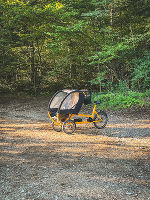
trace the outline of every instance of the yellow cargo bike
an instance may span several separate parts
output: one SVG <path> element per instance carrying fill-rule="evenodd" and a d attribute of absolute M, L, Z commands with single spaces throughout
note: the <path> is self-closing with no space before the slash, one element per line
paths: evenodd
<path fill-rule="evenodd" d="M 93 123 L 96 128 L 101 129 L 105 127 L 108 121 L 108 119 L 107 115 L 105 111 L 97 111 L 97 109 L 96 105 L 101 103 L 99 101 L 95 101 L 94 104 L 93 110 L 91 114 L 83 114 L 79 113 L 83 104 L 88 105 L 86 104 L 91 104 L 91 92 L 87 90 L 62 90 L 57 92 L 56 92 L 50 100 L 48 107 L 48 113 L 49 117 L 51 120 L 53 129 L 58 132 L 63 131 L 68 134 L 72 134 L 76 129 L 76 125 L 78 124 L 82 124 Z M 82 117 L 83 118 L 85 119 L 83 121 Z"/>

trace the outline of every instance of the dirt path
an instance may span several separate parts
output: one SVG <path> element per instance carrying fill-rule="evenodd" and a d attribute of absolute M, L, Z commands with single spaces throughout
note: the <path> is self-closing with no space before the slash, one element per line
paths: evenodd
<path fill-rule="evenodd" d="M 150 200 L 150 118 L 149 113 L 138 113 L 138 115 L 133 112 L 128 114 L 108 112 L 109 122 L 106 128 L 102 130 L 98 130 L 91 125 L 87 127 L 83 126 L 78 126 L 75 135 L 68 135 L 62 132 L 58 133 L 52 130 L 47 114 L 47 107 L 49 99 L 40 99 L 30 98 L 26 99 L 0 98 L 0 147 L 1 151 L 0 160 L 0 199 L 3 200 L 100 200 Z"/>

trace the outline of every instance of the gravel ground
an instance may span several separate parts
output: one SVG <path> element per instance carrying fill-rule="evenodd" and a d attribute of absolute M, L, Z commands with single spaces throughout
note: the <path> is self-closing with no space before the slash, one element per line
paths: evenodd
<path fill-rule="evenodd" d="M 101 130 L 96 129 L 93 125 L 83 126 L 77 126 L 76 134 L 72 135 L 68 135 L 62 132 L 58 133 L 52 130 L 47 113 L 48 98 L 8 98 L 0 97 L 0 150 L 0 200 L 101 200 L 150 200 L 150 116 L 148 110 L 143 111 L 117 112 L 108 112 L 109 121 L 107 127 Z M 89 109 L 84 108 L 84 111 Z"/>

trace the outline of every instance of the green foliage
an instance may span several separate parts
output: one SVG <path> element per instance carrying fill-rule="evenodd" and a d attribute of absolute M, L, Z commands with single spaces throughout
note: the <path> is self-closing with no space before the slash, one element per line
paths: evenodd
<path fill-rule="evenodd" d="M 132 63 L 134 67 L 133 66 L 132 81 L 132 85 L 133 89 L 144 90 L 149 88 L 150 86 L 150 51 L 146 51 L 145 53 L 144 51 L 144 54 L 142 58 L 139 58 L 132 60 Z"/>
<path fill-rule="evenodd" d="M 100 72 L 102 73 L 98 73 L 97 77 L 89 82 L 93 85 L 101 84 L 102 82 L 105 78 L 104 79 L 105 75 L 105 72 Z"/>
<path fill-rule="evenodd" d="M 116 86 L 116 91 L 117 91 L 123 94 L 125 93 L 126 94 L 127 93 L 129 89 L 126 81 L 119 81 L 119 82 Z"/>
<path fill-rule="evenodd" d="M 148 91 L 144 93 L 140 93 L 131 91 L 129 91 L 125 93 L 127 94 L 120 93 L 118 92 L 114 93 L 100 94 L 96 94 L 93 96 L 93 100 L 97 100 L 101 101 L 101 103 L 100 108 L 105 109 L 111 109 L 116 110 L 121 109 L 125 109 L 133 107 L 137 107 L 150 106 L 150 102 L 145 101 L 146 98 L 150 97 L 150 92 Z"/>
<path fill-rule="evenodd" d="M 111 62 L 112 60 L 117 58 L 121 57 L 121 54 L 128 50 L 132 48 L 132 46 L 131 48 L 128 44 L 122 43 L 118 43 L 114 45 L 106 45 L 101 49 L 103 50 L 99 52 L 95 52 L 95 55 L 91 56 L 90 59 L 94 61 L 92 62 L 90 63 L 92 64 L 103 64 Z"/>
<path fill-rule="evenodd" d="M 30 82 L 27 80 L 19 80 L 14 82 L 12 87 L 13 89 L 12 88 L 11 93 L 13 93 L 16 94 L 14 93 L 21 94 L 26 94 L 31 95 L 33 93 L 34 89 Z"/>
<path fill-rule="evenodd" d="M 144 91 L 149 88 L 150 66 L 150 43 L 149 45 L 150 37 L 150 17 L 148 13 L 149 5 L 149 0 L 132 1 L 126 0 L 85 0 L 74 0 L 70 1 L 66 0 L 55 1 L 39 0 L 35 1 L 11 0 L 0 0 L 0 61 L 0 80 L 1 88 L 19 93 L 20 91 L 29 92 L 36 94 L 57 90 L 62 87 L 73 88 L 85 88 L 102 91 L 112 91 L 117 90 L 120 95 L 131 89 Z M 135 98 L 130 96 L 126 102 L 123 96 L 114 97 L 122 100 L 127 107 L 131 105 Z M 4 87 L 4 82 L 8 87 Z"/>
<path fill-rule="evenodd" d="M 5 83 L 0 83 L 0 94 L 10 94 L 11 92 L 11 87 L 10 87 Z"/>

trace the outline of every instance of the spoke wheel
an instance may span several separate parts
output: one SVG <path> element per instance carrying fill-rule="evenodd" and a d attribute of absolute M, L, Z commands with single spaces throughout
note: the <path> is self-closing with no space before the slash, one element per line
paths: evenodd
<path fill-rule="evenodd" d="M 56 123 L 52 122 L 52 126 L 53 130 L 57 131 L 55 132 L 60 132 L 62 129 L 61 125 L 57 125 Z"/>
<path fill-rule="evenodd" d="M 76 123 L 75 125 L 74 121 L 70 120 L 68 120 L 64 122 L 62 128 L 63 131 L 68 134 L 71 134 L 75 131 L 76 127 Z"/>
<path fill-rule="evenodd" d="M 104 111 L 100 111 L 100 113 L 99 111 L 97 116 L 95 113 L 93 120 L 98 122 L 93 122 L 95 127 L 99 129 L 101 129 L 105 127 L 108 121 L 108 119 L 107 115 Z M 99 117 L 100 115 L 100 119 Z"/>

